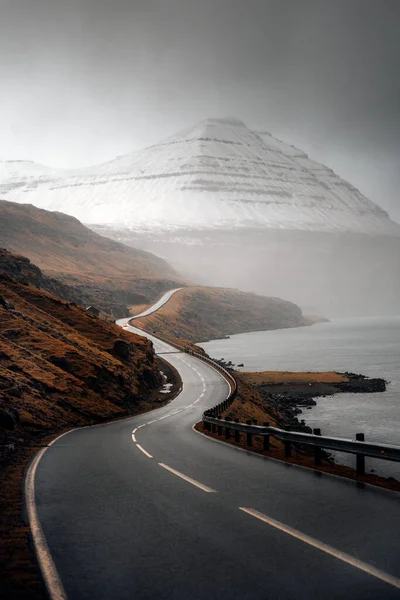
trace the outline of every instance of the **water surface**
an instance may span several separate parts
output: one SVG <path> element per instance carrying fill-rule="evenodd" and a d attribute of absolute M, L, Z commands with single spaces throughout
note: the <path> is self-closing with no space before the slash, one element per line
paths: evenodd
<path fill-rule="evenodd" d="M 340 394 L 324 398 L 316 398 L 317 406 L 310 410 L 305 410 L 302 416 L 311 427 L 320 427 L 323 434 L 354 438 L 356 432 L 363 432 L 368 440 L 400 445 L 400 316 L 386 317 L 339 319 L 307 327 L 233 335 L 228 340 L 215 340 L 201 345 L 210 356 L 245 364 L 238 370 L 251 371 L 276 370 L 299 371 L 321 371 L 332 370 L 342 372 L 349 371 L 373 377 L 382 377 L 390 382 L 385 393 L 363 394 Z M 400 464 L 368 460 L 368 468 L 378 470 L 383 474 L 400 476 Z M 353 464 L 355 459 L 349 455 L 340 455 L 340 463 Z"/>

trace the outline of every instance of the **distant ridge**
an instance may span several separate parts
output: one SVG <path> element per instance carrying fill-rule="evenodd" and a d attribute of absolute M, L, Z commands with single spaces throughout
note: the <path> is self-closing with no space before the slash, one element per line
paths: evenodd
<path fill-rule="evenodd" d="M 149 252 L 126 246 L 120 243 L 97 234 L 86 227 L 75 218 L 58 212 L 52 212 L 37 208 L 31 205 L 21 204 L 0 200 L 0 248 L 25 256 L 40 268 L 45 275 L 58 280 L 74 289 L 80 304 L 94 304 L 106 312 L 119 316 L 127 316 L 126 304 L 147 303 L 157 298 L 163 291 L 182 285 L 182 277 L 164 260 Z M 65 298 L 58 288 L 50 291 Z"/>
<path fill-rule="evenodd" d="M 400 225 L 390 220 L 386 212 L 363 196 L 359 191 L 325 166 L 309 159 L 303 151 L 282 142 L 266 132 L 258 133 L 252 131 L 238 118 L 207 119 L 151 147 L 94 167 L 68 172 L 47 169 L 31 163 L 0 163 L 0 196 L 21 203 L 30 203 L 49 210 L 62 210 L 87 223 L 125 228 L 137 231 L 172 230 L 185 228 L 202 229 L 258 228 L 328 232 L 348 232 L 400 236 Z"/>

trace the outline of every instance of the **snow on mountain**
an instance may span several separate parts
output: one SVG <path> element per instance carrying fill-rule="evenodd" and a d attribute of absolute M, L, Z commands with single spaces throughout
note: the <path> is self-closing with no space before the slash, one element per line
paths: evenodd
<path fill-rule="evenodd" d="M 305 153 L 278 140 L 268 133 L 257 133 L 248 129 L 243 122 L 236 119 L 207 119 L 151 147 L 97 166 L 67 173 L 24 162 L 0 163 L 0 197 L 22 203 L 31 203 L 41 208 L 66 212 L 85 222 L 134 230 L 169 230 L 185 228 L 258 228 L 324 231 L 345 231 L 400 236 L 400 225 L 391 221 L 386 212 L 363 196 L 359 191 L 328 168 L 309 159 Z"/>

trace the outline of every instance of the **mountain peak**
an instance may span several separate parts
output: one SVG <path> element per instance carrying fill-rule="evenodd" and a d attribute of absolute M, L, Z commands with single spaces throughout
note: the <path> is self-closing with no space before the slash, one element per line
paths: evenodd
<path fill-rule="evenodd" d="M 46 209 L 64 211 L 87 223 L 112 225 L 137 230 L 149 230 L 191 228 L 252 228 L 350 232 L 400 236 L 400 226 L 390 220 L 386 212 L 363 196 L 356 188 L 336 175 L 331 169 L 310 159 L 303 151 L 282 142 L 269 133 L 252 131 L 239 118 L 207 118 L 151 147 L 97 166 L 68 173 L 52 170 L 35 174 L 33 167 L 8 176 L 0 173 L 0 196 L 22 203 L 29 202 Z"/>

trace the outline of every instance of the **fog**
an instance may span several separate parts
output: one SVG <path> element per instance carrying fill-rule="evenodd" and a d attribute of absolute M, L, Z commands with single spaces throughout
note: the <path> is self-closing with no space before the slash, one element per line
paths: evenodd
<path fill-rule="evenodd" d="M 180 230 L 172 233 L 164 232 L 140 233 L 93 226 L 94 230 L 132 246 L 153 252 L 163 257 L 192 283 L 222 287 L 232 287 L 263 295 L 280 297 L 297 303 L 305 314 L 329 317 L 350 317 L 398 314 L 400 302 L 400 238 L 354 234 L 338 234 L 334 233 L 255 229 L 229 230 Z"/>
<path fill-rule="evenodd" d="M 400 117 L 400 82 L 398 71 L 400 52 L 400 3 L 396 0 L 230 0 L 112 0 L 0 0 L 0 159 L 29 159 L 49 165 L 68 167 L 94 164 L 154 143 L 200 119 L 212 116 L 237 116 L 253 128 L 266 130 L 308 152 L 312 157 L 332 167 L 400 221 L 399 193 Z"/>

